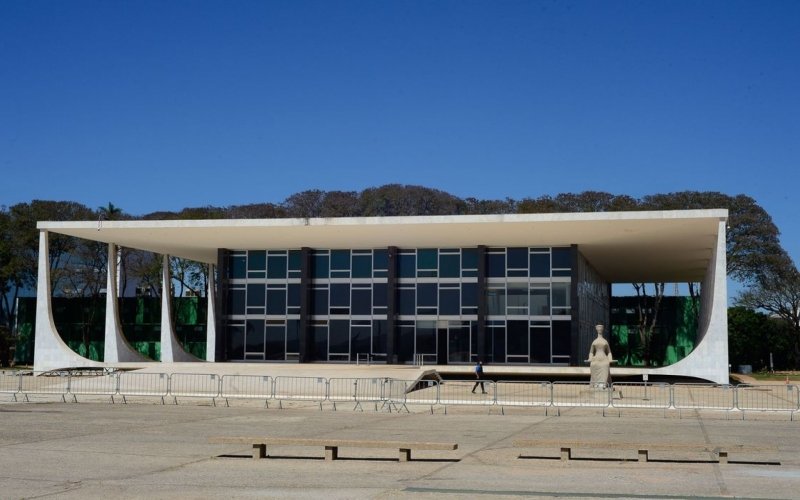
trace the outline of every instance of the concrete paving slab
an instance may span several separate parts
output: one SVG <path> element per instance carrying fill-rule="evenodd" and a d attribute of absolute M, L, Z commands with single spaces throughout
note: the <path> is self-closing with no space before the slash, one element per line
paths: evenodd
<path fill-rule="evenodd" d="M 207 404 L 175 405 L 82 403 L 7 403 L 0 406 L 0 497 L 113 498 L 418 498 L 556 498 L 797 498 L 800 490 L 800 422 L 756 417 L 751 420 L 726 420 L 718 413 L 692 412 L 680 418 L 664 418 L 661 414 L 602 418 L 596 409 L 568 409 L 559 417 L 528 409 L 515 409 L 505 415 L 489 414 L 477 408 L 461 407 L 431 415 L 425 407 L 412 407 L 412 413 L 332 411 L 300 406 L 282 410 L 252 406 L 212 407 Z M 681 442 L 775 446 L 775 451 L 755 458 L 778 459 L 782 465 L 657 462 L 641 463 L 618 460 L 619 450 L 609 449 L 607 460 L 520 459 L 529 451 L 512 447 L 514 439 L 596 439 L 616 443 L 649 441 L 655 443 Z M 325 462 L 323 449 L 292 447 L 269 449 L 270 459 L 252 460 L 250 446 L 208 444 L 209 436 L 256 434 L 297 437 L 315 437 L 458 442 L 458 451 L 421 451 L 412 454 L 413 461 L 401 464 L 392 450 L 340 449 L 341 461 Z"/>

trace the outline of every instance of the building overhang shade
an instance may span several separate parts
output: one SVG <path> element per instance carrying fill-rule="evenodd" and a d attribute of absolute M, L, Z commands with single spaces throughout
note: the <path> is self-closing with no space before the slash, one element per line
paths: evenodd
<path fill-rule="evenodd" d="M 678 282 L 701 281 L 715 250 L 721 221 L 727 221 L 727 209 L 706 210 L 445 216 L 374 217 L 347 218 L 123 221 L 91 221 L 39 222 L 37 227 L 41 230 L 209 263 L 216 263 L 218 249 L 297 249 L 303 247 L 331 249 L 385 248 L 392 245 L 401 248 L 446 248 L 473 247 L 478 245 L 512 247 L 518 246 L 541 247 L 577 244 L 581 253 L 607 282 Z"/>

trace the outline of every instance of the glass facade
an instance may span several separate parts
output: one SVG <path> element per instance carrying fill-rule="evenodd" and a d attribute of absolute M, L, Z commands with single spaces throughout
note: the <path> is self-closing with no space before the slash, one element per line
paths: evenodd
<path fill-rule="evenodd" d="M 235 250 L 227 253 L 226 299 L 224 315 L 227 358 L 231 360 L 300 360 L 301 307 L 307 308 L 306 327 L 313 359 L 324 361 L 354 361 L 358 355 L 384 356 L 393 354 L 398 363 L 412 362 L 415 355 L 423 355 L 426 363 L 470 363 L 481 357 L 491 363 L 568 364 L 570 359 L 572 247 L 504 248 L 421 248 L 396 250 L 396 265 L 391 266 L 389 249 L 311 250 L 307 263 L 307 306 L 302 306 L 303 272 L 301 250 Z M 386 353 L 393 335 L 394 352 Z M 392 305 L 395 317 L 388 317 Z"/>

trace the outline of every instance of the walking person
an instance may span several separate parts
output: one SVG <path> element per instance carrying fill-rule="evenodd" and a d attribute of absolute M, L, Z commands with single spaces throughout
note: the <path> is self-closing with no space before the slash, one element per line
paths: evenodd
<path fill-rule="evenodd" d="M 481 361 L 478 361 L 474 368 L 474 370 L 476 377 L 476 381 L 473 387 L 471 392 L 474 393 L 478 386 L 480 385 L 482 393 L 486 395 L 483 378 L 483 366 Z"/>

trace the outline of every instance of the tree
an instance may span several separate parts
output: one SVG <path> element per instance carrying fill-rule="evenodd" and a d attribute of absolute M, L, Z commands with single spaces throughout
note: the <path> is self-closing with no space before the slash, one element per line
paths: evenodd
<path fill-rule="evenodd" d="M 645 367 L 650 366 L 652 341 L 657 323 L 660 305 L 664 295 L 665 283 L 653 283 L 654 291 L 652 296 L 647 295 L 647 283 L 633 283 L 637 298 L 637 309 L 638 323 L 637 327 L 639 335 L 640 345 L 643 351 L 642 356 Z"/>
<path fill-rule="evenodd" d="M 771 357 L 775 369 L 784 369 L 792 366 L 792 343 L 791 334 L 785 322 L 779 318 L 774 318 L 764 313 L 741 306 L 728 308 L 729 356 L 729 361 L 734 367 L 738 365 L 750 365 L 757 371 L 771 369 L 770 362 Z"/>
<path fill-rule="evenodd" d="M 796 367 L 800 361 L 800 274 L 788 255 L 784 254 L 782 265 L 775 265 L 762 271 L 758 282 L 740 294 L 736 300 L 736 304 L 755 310 L 762 310 L 772 314 L 784 321 L 791 334 L 792 344 L 793 360 Z"/>

